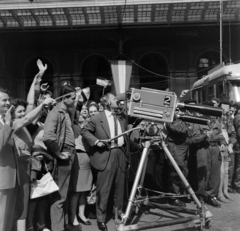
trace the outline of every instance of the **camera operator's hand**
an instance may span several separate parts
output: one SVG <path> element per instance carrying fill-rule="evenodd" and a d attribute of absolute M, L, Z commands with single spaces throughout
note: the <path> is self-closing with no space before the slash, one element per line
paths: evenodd
<path fill-rule="evenodd" d="M 98 147 L 105 147 L 106 145 L 104 142 L 100 141 L 95 145 Z"/>

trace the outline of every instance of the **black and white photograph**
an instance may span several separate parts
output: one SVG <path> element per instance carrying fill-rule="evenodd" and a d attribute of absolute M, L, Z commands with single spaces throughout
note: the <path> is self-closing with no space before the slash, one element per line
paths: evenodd
<path fill-rule="evenodd" d="M 240 231 L 240 225 L 240 0 L 49 0 L 0 0 L 0 231 L 136 231 L 140 230 L 159 231 Z"/>

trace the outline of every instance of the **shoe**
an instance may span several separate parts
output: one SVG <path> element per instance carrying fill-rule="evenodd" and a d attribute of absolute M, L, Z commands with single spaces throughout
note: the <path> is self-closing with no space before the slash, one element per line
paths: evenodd
<path fill-rule="evenodd" d="M 186 204 L 178 199 L 174 199 L 176 200 L 171 200 L 170 199 L 169 204 L 175 206 L 186 207 Z"/>
<path fill-rule="evenodd" d="M 99 230 L 103 231 L 107 231 L 108 230 L 106 224 L 103 222 L 97 222 L 97 227 L 98 225 Z"/>
<path fill-rule="evenodd" d="M 216 199 L 224 203 L 229 203 L 229 201 L 223 197 L 219 197 Z"/>
<path fill-rule="evenodd" d="M 234 199 L 228 195 L 224 194 L 224 197 L 228 199 L 230 201 L 234 201 Z"/>
<path fill-rule="evenodd" d="M 228 192 L 233 194 L 237 193 L 235 189 L 231 188 L 228 188 Z"/>
<path fill-rule="evenodd" d="M 78 216 L 78 221 L 83 224 L 86 225 L 92 225 L 91 221 L 87 220 L 85 221 L 83 220 L 79 217 Z"/>
<path fill-rule="evenodd" d="M 70 224 L 68 224 L 65 230 L 68 231 L 82 231 L 82 228 L 80 224 L 76 225 Z"/>
<path fill-rule="evenodd" d="M 215 197 L 209 197 L 207 203 L 208 201 L 208 204 L 214 207 L 219 207 L 220 208 L 221 206 L 222 205 L 218 203 Z"/>

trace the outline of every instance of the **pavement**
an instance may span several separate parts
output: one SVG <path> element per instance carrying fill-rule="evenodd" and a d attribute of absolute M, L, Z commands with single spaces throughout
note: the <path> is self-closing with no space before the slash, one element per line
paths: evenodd
<path fill-rule="evenodd" d="M 207 204 L 208 209 L 213 215 L 211 222 L 211 226 L 207 231 L 240 231 L 240 194 L 230 194 L 235 200 L 228 203 L 221 203 L 221 208 L 215 208 Z M 170 219 L 174 221 L 175 219 L 187 216 L 191 216 L 192 215 L 173 212 L 169 212 L 158 209 L 151 209 L 149 214 L 139 212 L 138 215 L 135 215 L 132 220 L 132 224 L 136 224 L 140 225 L 148 224 L 150 225 L 157 221 L 165 221 Z M 188 222 L 182 224 L 146 229 L 144 230 L 157 231 L 191 231 L 198 230 L 192 222 Z M 82 231 L 98 231 L 97 224 L 96 220 L 90 219 L 93 225 L 88 226 L 82 225 Z M 107 220 L 108 231 L 116 231 L 114 220 L 109 217 L 108 222 Z M 192 202 L 187 204 L 187 208 L 191 208 L 195 209 L 196 205 Z"/>

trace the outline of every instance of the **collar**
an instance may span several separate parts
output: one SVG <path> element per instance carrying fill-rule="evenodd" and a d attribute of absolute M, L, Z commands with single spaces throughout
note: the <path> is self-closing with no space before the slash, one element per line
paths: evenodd
<path fill-rule="evenodd" d="M 105 112 L 106 116 L 110 117 L 112 114 L 112 112 L 107 110 L 105 110 Z"/>
<path fill-rule="evenodd" d="M 4 125 L 5 124 L 3 118 L 3 117 L 0 113 L 0 122 Z"/>
<path fill-rule="evenodd" d="M 60 112 L 63 112 L 65 114 L 67 112 L 69 112 L 68 109 L 66 110 L 62 108 L 62 106 L 61 102 L 59 102 L 56 107 L 58 108 L 56 109 Z"/>

